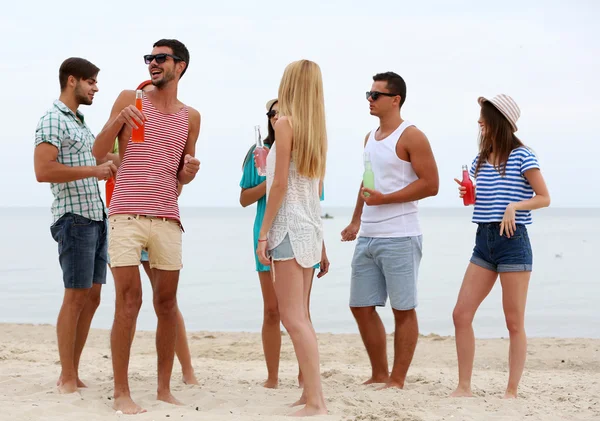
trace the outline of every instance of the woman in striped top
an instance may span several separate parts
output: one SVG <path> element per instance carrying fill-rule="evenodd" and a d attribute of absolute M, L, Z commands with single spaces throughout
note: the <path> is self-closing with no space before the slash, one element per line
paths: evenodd
<path fill-rule="evenodd" d="M 470 175 L 475 178 L 476 197 L 472 221 L 478 224 L 474 250 L 465 274 L 453 314 L 455 330 L 459 375 L 458 387 L 451 396 L 457 397 L 472 396 L 471 379 L 475 348 L 475 341 L 472 323 L 476 310 L 491 290 L 499 275 L 502 288 L 503 309 L 510 339 L 509 360 L 509 378 L 504 398 L 516 398 L 518 386 L 525 364 L 527 341 L 524 326 L 524 315 L 528 288 L 532 267 L 532 251 L 526 226 L 532 223 L 531 210 L 550 206 L 550 197 L 535 154 L 515 136 L 520 111 L 513 99 L 505 95 L 499 95 L 489 100 L 482 97 L 478 101 L 481 106 L 479 146 L 479 153 L 472 163 Z M 460 197 L 464 196 L 466 189 L 459 186 Z"/>

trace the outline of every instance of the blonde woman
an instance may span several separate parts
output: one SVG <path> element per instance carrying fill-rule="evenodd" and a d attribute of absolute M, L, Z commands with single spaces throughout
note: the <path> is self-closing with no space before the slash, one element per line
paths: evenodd
<path fill-rule="evenodd" d="M 304 388 L 302 396 L 297 404 L 306 406 L 292 415 L 301 416 L 327 414 L 321 383 L 319 355 L 316 335 L 306 309 L 315 264 L 326 260 L 319 198 L 325 171 L 327 146 L 322 79 L 320 68 L 316 63 L 306 60 L 301 60 L 292 63 L 286 68 L 280 84 L 278 97 L 280 117 L 275 126 L 275 136 L 277 140 L 273 145 L 267 159 L 267 203 L 258 241 L 257 254 L 262 264 L 271 266 L 281 319 L 291 338 L 300 368 L 304 377 Z"/>

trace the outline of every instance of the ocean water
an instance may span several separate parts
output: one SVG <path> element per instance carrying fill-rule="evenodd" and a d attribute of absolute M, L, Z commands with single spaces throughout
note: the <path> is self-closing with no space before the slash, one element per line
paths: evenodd
<path fill-rule="evenodd" d="M 182 216 L 185 229 L 183 244 L 184 267 L 181 273 L 178 300 L 189 331 L 260 331 L 262 319 L 262 301 L 258 277 L 254 270 L 252 235 L 254 208 L 182 208 Z M 596 259 L 600 259 L 600 209 L 551 209 L 534 211 L 534 224 L 529 228 L 534 254 L 534 269 L 530 285 L 526 313 L 526 327 L 529 337 L 600 337 L 600 279 Z M 0 208 L 0 323 L 55 323 L 63 293 L 62 277 L 57 255 L 57 246 L 50 236 L 50 208 L 14 208 Z M 453 335 L 452 312 L 473 245 L 476 226 L 470 222 L 470 208 L 435 209 L 421 208 L 421 217 L 424 239 L 424 253 L 420 269 L 418 314 L 421 334 Z M 334 219 L 324 219 L 325 236 L 331 267 L 329 275 L 314 281 L 311 300 L 312 319 L 317 332 L 354 333 L 358 331 L 348 307 L 350 267 L 354 244 L 340 242 L 340 233 L 349 221 L 352 208 L 324 208 Z M 476 337 L 507 337 L 501 304 L 501 288 L 498 282 L 477 313 L 474 324 Z M 114 287 L 110 271 L 93 324 L 95 328 L 111 328 L 114 309 Z M 156 321 L 152 305 L 150 284 L 143 274 L 144 300 L 137 325 L 140 330 L 155 330 Z M 379 310 L 389 333 L 393 328 L 393 319 L 389 305 Z"/>

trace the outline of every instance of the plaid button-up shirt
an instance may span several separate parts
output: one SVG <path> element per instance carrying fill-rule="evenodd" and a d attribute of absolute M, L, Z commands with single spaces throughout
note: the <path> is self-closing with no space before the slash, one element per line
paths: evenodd
<path fill-rule="evenodd" d="M 35 134 L 35 147 L 44 142 L 54 145 L 58 150 L 57 162 L 67 166 L 96 166 L 96 161 L 92 153 L 92 148 L 95 138 L 84 121 L 84 116 L 78 110 L 76 115 L 62 101 L 56 100 L 52 106 L 39 121 Z M 52 211 L 54 222 L 67 213 L 74 213 L 96 221 L 102 221 L 106 214 L 97 179 L 93 177 L 65 183 L 51 183 L 51 190 L 54 196 Z"/>

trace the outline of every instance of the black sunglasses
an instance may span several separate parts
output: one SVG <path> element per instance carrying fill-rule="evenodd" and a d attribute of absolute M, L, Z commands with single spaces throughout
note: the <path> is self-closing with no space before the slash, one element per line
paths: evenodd
<path fill-rule="evenodd" d="M 272 110 L 266 113 L 266 115 L 270 118 L 272 118 L 279 114 L 280 113 L 276 110 Z"/>
<path fill-rule="evenodd" d="M 399 95 L 400 94 L 386 93 L 385 93 L 377 91 L 367 91 L 366 94 L 366 99 L 372 98 L 375 102 L 379 97 L 383 95 L 383 96 L 394 97 Z"/>
<path fill-rule="evenodd" d="M 173 60 L 178 61 L 183 61 L 182 59 L 174 55 L 169 54 L 165 53 L 161 53 L 153 55 L 149 54 L 150 55 L 144 55 L 144 60 L 147 65 L 149 65 L 154 59 L 159 64 L 163 63 L 167 60 L 167 56 L 173 58 Z"/>

